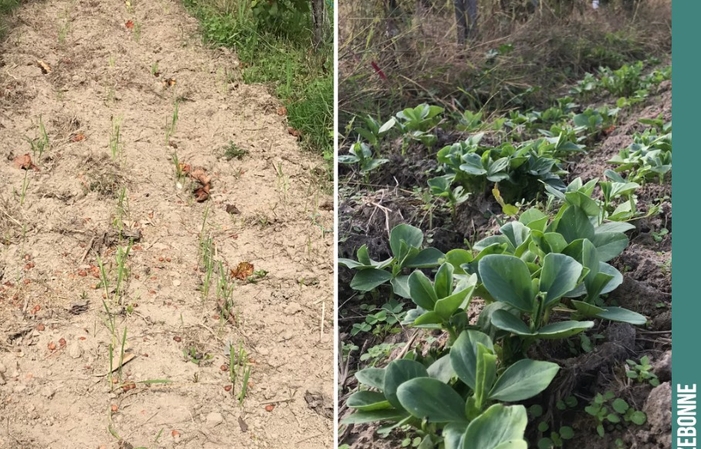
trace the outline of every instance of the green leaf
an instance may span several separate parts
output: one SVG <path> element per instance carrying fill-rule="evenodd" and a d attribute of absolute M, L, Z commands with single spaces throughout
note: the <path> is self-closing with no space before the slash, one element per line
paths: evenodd
<path fill-rule="evenodd" d="M 550 253 L 545 256 L 543 262 L 540 277 L 540 292 L 547 292 L 545 300 L 545 308 L 549 307 L 556 303 L 565 294 L 575 288 L 578 283 L 582 270 L 582 265 L 573 258 L 563 254 Z"/>
<path fill-rule="evenodd" d="M 531 336 L 535 335 L 523 321 L 512 314 L 504 310 L 495 310 L 491 316 L 491 323 L 498 328 L 522 336 Z"/>
<path fill-rule="evenodd" d="M 414 322 L 414 326 L 424 326 L 430 324 L 439 324 L 443 323 L 442 317 L 437 313 L 433 311 L 427 311 L 416 318 Z"/>
<path fill-rule="evenodd" d="M 435 305 L 434 310 L 439 316 L 445 320 L 447 320 L 460 308 L 467 308 L 463 304 L 468 297 L 474 291 L 474 284 L 473 286 L 460 290 L 452 295 L 438 300 Z"/>
<path fill-rule="evenodd" d="M 421 364 L 415 361 L 406 359 L 398 359 L 389 363 L 385 369 L 385 374 L 383 388 L 384 395 L 391 405 L 397 409 L 403 409 L 402 405 L 397 397 L 397 391 L 401 384 L 411 379 L 422 377 L 428 377 L 428 373 L 425 367 Z"/>
<path fill-rule="evenodd" d="M 597 233 L 591 240 L 596 247 L 600 261 L 607 262 L 622 253 L 624 249 L 628 246 L 629 241 L 627 236 L 621 233 L 603 232 L 601 233 Z"/>
<path fill-rule="evenodd" d="M 466 274 L 464 270 L 461 267 L 461 265 L 470 263 L 474 260 L 473 256 L 471 252 L 463 249 L 454 249 L 445 254 L 445 261 L 451 264 L 454 268 L 454 274 Z"/>
<path fill-rule="evenodd" d="M 432 423 L 466 422 L 465 411 L 465 402 L 454 389 L 439 380 L 426 377 L 412 379 L 400 385 L 397 391 L 397 396 L 402 406 L 414 416 L 421 419 L 427 418 Z"/>
<path fill-rule="evenodd" d="M 453 266 L 447 263 L 445 263 L 440 266 L 434 278 L 434 288 L 437 298 L 446 298 L 452 294 L 453 286 L 453 276 L 454 270 Z"/>
<path fill-rule="evenodd" d="M 598 203 L 583 193 L 579 191 L 575 192 L 570 192 L 565 194 L 566 199 L 569 204 L 576 206 L 580 208 L 589 216 L 594 217 L 598 217 L 601 211 L 601 209 Z"/>
<path fill-rule="evenodd" d="M 508 223 L 500 228 L 501 233 L 509 239 L 514 248 L 517 248 L 523 244 L 530 237 L 531 231 L 528 227 L 521 223 L 517 221 L 513 221 Z"/>
<path fill-rule="evenodd" d="M 390 284 L 391 284 L 393 288 L 393 292 L 397 295 L 403 298 L 410 299 L 411 297 L 409 289 L 408 281 L 409 277 L 408 275 L 400 275 L 390 280 Z"/>
<path fill-rule="evenodd" d="M 446 354 L 430 365 L 427 370 L 429 377 L 437 379 L 447 384 L 456 374 L 452 366 L 449 354 Z"/>
<path fill-rule="evenodd" d="M 353 289 L 359 291 L 370 291 L 390 280 L 393 276 L 388 271 L 372 268 L 374 269 L 364 269 L 357 272 L 351 281 L 350 286 Z"/>
<path fill-rule="evenodd" d="M 624 400 L 620 398 L 616 398 L 611 404 L 613 408 L 616 412 L 620 414 L 624 414 L 629 408 L 630 407 L 625 400 Z"/>
<path fill-rule="evenodd" d="M 634 325 L 643 325 L 647 323 L 647 318 L 640 314 L 630 310 L 618 307 L 607 306 L 605 310 L 596 315 L 597 317 L 613 321 L 622 322 Z"/>
<path fill-rule="evenodd" d="M 529 270 L 525 262 L 515 256 L 505 255 L 488 255 L 479 260 L 478 269 L 482 282 L 489 293 L 496 299 L 511 305 L 520 310 L 528 312 L 532 311 L 534 298 Z"/>
<path fill-rule="evenodd" d="M 467 427 L 467 423 L 448 423 L 444 428 L 442 434 L 444 441 L 444 449 L 462 449 L 462 438 L 465 432 Z"/>
<path fill-rule="evenodd" d="M 570 337 L 594 326 L 594 322 L 590 321 L 562 321 L 544 326 L 539 329 L 537 334 L 538 338 L 549 339 L 557 339 Z"/>
<path fill-rule="evenodd" d="M 643 425 L 646 421 L 647 418 L 645 413 L 641 411 L 636 411 L 631 414 L 630 419 L 634 424 L 639 425 Z"/>
<path fill-rule="evenodd" d="M 585 238 L 593 241 L 595 234 L 594 226 L 591 223 L 586 213 L 580 208 L 575 206 L 571 206 L 566 209 L 561 217 L 557 226 L 557 230 L 565 239 L 568 243 L 581 238 Z"/>
<path fill-rule="evenodd" d="M 392 407 L 389 401 L 385 400 L 385 395 L 379 392 L 362 390 L 354 393 L 350 396 L 346 402 L 346 405 L 350 408 L 354 408 L 364 412 L 391 409 Z"/>
<path fill-rule="evenodd" d="M 502 443 L 495 447 L 495 449 L 528 449 L 528 446 L 526 441 L 522 440 L 510 440 Z"/>
<path fill-rule="evenodd" d="M 560 435 L 562 439 L 567 440 L 572 439 L 574 436 L 574 432 L 572 428 L 573 427 L 566 426 L 562 426 L 560 429 Z"/>
<path fill-rule="evenodd" d="M 496 379 L 496 371 L 497 355 L 492 353 L 491 350 L 486 347 L 481 343 L 477 343 L 477 365 L 475 381 L 475 388 L 473 397 L 475 400 L 476 408 L 480 411 L 486 402 L 490 391 Z"/>
<path fill-rule="evenodd" d="M 337 260 L 338 264 L 346 266 L 348 268 L 352 269 L 356 269 L 360 267 L 367 267 L 367 265 L 355 260 L 344 258 L 338 258 Z"/>
<path fill-rule="evenodd" d="M 429 279 L 423 272 L 417 270 L 410 275 L 408 282 L 411 298 L 414 303 L 426 310 L 432 311 L 438 298 L 435 292 L 434 288 Z"/>
<path fill-rule="evenodd" d="M 430 268 L 439 265 L 439 261 L 445 257 L 443 253 L 435 248 L 427 248 L 418 252 L 417 254 L 406 259 L 402 265 L 403 267 L 414 268 Z"/>
<path fill-rule="evenodd" d="M 488 398 L 506 402 L 516 402 L 531 398 L 545 390 L 559 371 L 559 366 L 555 363 L 522 359 L 510 366 L 499 378 L 489 394 Z"/>
<path fill-rule="evenodd" d="M 572 305 L 574 306 L 576 310 L 584 316 L 589 317 L 596 317 L 600 313 L 605 311 L 606 309 L 601 308 L 589 303 L 583 301 L 575 300 L 571 300 Z"/>
<path fill-rule="evenodd" d="M 519 218 L 519 222 L 527 226 L 532 229 L 543 231 L 544 227 L 540 225 L 544 218 L 547 223 L 548 216 L 543 213 L 543 212 L 536 208 L 530 208 L 522 213 Z M 538 225 L 532 226 L 531 223 L 538 223 Z"/>
<path fill-rule="evenodd" d="M 461 333 L 453 345 L 449 353 L 451 363 L 452 367 L 459 379 L 473 390 L 476 388 L 476 378 L 478 349 L 478 342 L 493 352 L 494 350 L 493 344 L 489 336 L 481 332 L 473 330 L 469 330 Z"/>
<path fill-rule="evenodd" d="M 356 378 L 361 384 L 381 390 L 383 389 L 385 373 L 385 369 L 370 367 L 371 368 L 366 368 L 356 372 L 355 375 Z"/>
<path fill-rule="evenodd" d="M 368 411 L 357 411 L 349 416 L 341 420 L 339 424 L 362 424 L 383 421 L 391 421 L 396 422 L 400 421 L 409 415 L 405 412 L 391 409 L 386 410 Z"/>
<path fill-rule="evenodd" d="M 423 234 L 421 230 L 408 224 L 401 224 L 396 226 L 391 230 L 390 237 L 390 247 L 392 252 L 395 257 L 399 257 L 401 255 L 401 242 L 404 241 L 409 248 L 415 248 L 420 249 L 423 242 Z"/>
<path fill-rule="evenodd" d="M 486 449 L 523 448 L 525 443 L 515 443 L 515 441 L 523 441 L 524 434 L 527 423 L 527 415 L 525 407 L 520 405 L 514 406 L 505 406 L 501 404 L 494 404 L 469 424 L 464 436 L 462 449 Z"/>

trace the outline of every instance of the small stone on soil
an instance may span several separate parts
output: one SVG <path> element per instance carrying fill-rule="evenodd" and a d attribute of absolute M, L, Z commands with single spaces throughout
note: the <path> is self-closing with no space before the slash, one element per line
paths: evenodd
<path fill-rule="evenodd" d="M 217 412 L 212 412 L 207 415 L 206 419 L 206 423 L 211 426 L 215 426 L 221 424 L 224 420 L 224 419 L 221 413 Z"/>

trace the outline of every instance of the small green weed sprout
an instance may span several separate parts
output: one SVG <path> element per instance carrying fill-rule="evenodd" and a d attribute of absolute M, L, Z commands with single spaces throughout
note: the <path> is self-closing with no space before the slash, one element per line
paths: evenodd
<path fill-rule="evenodd" d="M 660 384 L 659 380 L 656 374 L 652 373 L 653 369 L 648 356 L 643 356 L 638 363 L 630 359 L 626 360 L 626 376 L 631 379 L 642 383 L 647 381 L 654 387 Z"/>

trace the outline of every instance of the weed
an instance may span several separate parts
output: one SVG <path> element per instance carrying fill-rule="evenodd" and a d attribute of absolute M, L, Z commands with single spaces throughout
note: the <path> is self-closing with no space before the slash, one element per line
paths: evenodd
<path fill-rule="evenodd" d="M 626 376 L 630 379 L 640 382 L 647 382 L 654 387 L 659 385 L 659 380 L 653 370 L 653 368 L 650 364 L 649 356 L 643 356 L 638 363 L 631 359 L 626 360 Z"/>
<path fill-rule="evenodd" d="M 245 156 L 249 154 L 248 150 L 241 148 L 239 148 L 234 142 L 230 142 L 224 149 L 224 158 L 229 161 L 235 158 L 241 160 Z"/>
<path fill-rule="evenodd" d="M 165 134 L 165 144 L 168 145 L 170 140 L 176 129 L 179 113 L 179 101 L 176 100 L 174 103 L 174 107 L 172 115 L 166 119 Z"/>
<path fill-rule="evenodd" d="M 30 144 L 32 153 L 37 160 L 41 159 L 45 151 L 49 150 L 50 146 L 50 141 L 42 118 L 40 115 L 38 124 L 39 130 L 39 134 L 37 138 L 31 139 L 25 137 L 25 140 Z"/>
<path fill-rule="evenodd" d="M 212 355 L 205 352 L 201 352 L 195 346 L 191 346 L 183 349 L 183 354 L 185 361 L 200 365 L 204 363 L 208 362 L 213 359 Z"/>
<path fill-rule="evenodd" d="M 134 25 L 133 31 L 133 35 L 135 42 L 139 42 L 141 37 L 141 33 L 142 27 L 141 23 L 137 21 Z"/>
<path fill-rule="evenodd" d="M 115 216 L 112 223 L 115 229 L 121 232 L 123 228 L 125 219 L 127 219 L 129 214 L 129 205 L 126 187 L 122 187 L 119 192 L 117 200 L 116 211 Z"/>
<path fill-rule="evenodd" d="M 25 171 L 22 184 L 21 192 L 19 193 L 20 199 L 20 205 L 21 207 L 24 203 L 26 197 L 26 193 L 29 185 L 28 172 L 29 171 Z"/>
<path fill-rule="evenodd" d="M 597 424 L 596 429 L 599 436 L 604 437 L 607 430 L 622 429 L 624 424 L 631 423 L 638 425 L 642 425 L 646 422 L 647 418 L 644 412 L 636 410 L 630 406 L 625 400 L 616 397 L 611 391 L 602 394 L 598 392 L 588 407 L 585 407 L 585 411 L 595 419 Z"/>
<path fill-rule="evenodd" d="M 120 142 L 121 134 L 122 118 L 113 116 L 111 122 L 111 129 L 109 145 L 111 154 L 113 160 L 116 160 L 122 153 L 123 148 L 123 144 Z"/>
<path fill-rule="evenodd" d="M 229 374 L 229 378 L 232 386 L 231 391 L 232 396 L 236 397 L 240 405 L 242 404 L 248 392 L 248 385 L 251 371 L 251 367 L 248 361 L 248 355 L 240 342 L 238 348 L 238 349 L 232 344 L 228 342 L 227 349 Z M 241 384 L 238 395 L 236 394 L 237 388 L 237 384 Z"/>

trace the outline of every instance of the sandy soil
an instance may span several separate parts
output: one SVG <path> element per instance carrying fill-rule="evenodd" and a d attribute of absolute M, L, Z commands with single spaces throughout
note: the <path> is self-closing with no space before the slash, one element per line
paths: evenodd
<path fill-rule="evenodd" d="M 49 0 L 30 3 L 18 11 L 13 29 L 0 46 L 0 294 L 0 448 L 148 447 L 153 448 L 330 448 L 333 440 L 333 202 L 323 178 L 323 160 L 300 151 L 287 129 L 283 109 L 264 87 L 241 84 L 235 54 L 202 46 L 196 23 L 176 0 Z M 238 375 L 231 388 L 229 344 L 246 355 L 233 358 Z M 116 291 L 119 258 L 128 248 L 123 280 Z M 241 404 L 239 400 L 245 367 L 251 367 L 247 393 Z M 214 261 L 209 291 L 205 296 L 206 260 Z M 226 159 L 223 150 L 232 143 L 243 157 Z M 178 177 L 172 155 L 176 155 L 186 173 Z M 245 263 L 253 264 L 255 274 L 246 280 Z M 103 264 L 108 286 L 101 282 L 99 259 Z M 202 251 L 211 237 L 210 260 Z M 233 286 L 230 297 L 219 286 Z M 21 157 L 28 153 L 35 168 Z"/>

